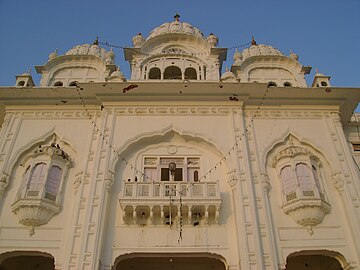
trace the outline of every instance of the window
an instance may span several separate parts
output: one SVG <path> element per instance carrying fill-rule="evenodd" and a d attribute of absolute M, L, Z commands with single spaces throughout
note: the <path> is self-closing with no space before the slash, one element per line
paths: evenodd
<path fill-rule="evenodd" d="M 268 83 L 269 88 L 270 87 L 276 87 L 277 85 L 275 82 L 271 81 Z"/>
<path fill-rule="evenodd" d="M 198 157 L 144 157 L 144 181 L 163 181 L 174 182 L 178 181 L 191 182 L 199 182 L 200 158 Z"/>
<path fill-rule="evenodd" d="M 181 80 L 182 78 L 182 73 L 180 68 L 176 66 L 170 66 L 166 68 L 164 72 L 164 79 L 168 79 Z"/>
<path fill-rule="evenodd" d="M 323 81 L 321 81 L 321 86 L 328 86 L 327 82 Z"/>
<path fill-rule="evenodd" d="M 191 68 L 187 68 L 185 71 L 185 79 L 192 80 L 197 80 L 197 74 L 195 68 L 189 67 Z"/>
<path fill-rule="evenodd" d="M 77 81 L 73 81 L 69 83 L 69 86 L 77 86 Z"/>
<path fill-rule="evenodd" d="M 289 82 L 285 82 L 284 85 L 284 87 L 290 87 L 293 85 Z"/>
<path fill-rule="evenodd" d="M 159 68 L 155 67 L 154 67 L 150 69 L 149 74 L 149 79 L 161 79 L 161 72 Z"/>
<path fill-rule="evenodd" d="M 54 83 L 54 86 L 63 86 L 63 82 L 59 81 L 58 81 Z"/>

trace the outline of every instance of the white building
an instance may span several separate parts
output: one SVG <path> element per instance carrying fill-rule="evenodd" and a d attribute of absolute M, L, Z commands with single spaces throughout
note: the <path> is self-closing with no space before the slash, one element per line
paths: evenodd
<path fill-rule="evenodd" d="M 123 49 L 131 68 L 131 77 L 126 79 L 116 66 L 114 52 L 101 47 L 98 42 L 76 46 L 64 54 L 50 53 L 48 62 L 35 68 L 42 75 L 39 87 L 35 85 L 29 73 L 16 76 L 16 87 L 0 87 L 0 269 L 48 269 L 67 270 L 98 269 L 129 270 L 198 269 L 230 270 L 267 269 L 309 270 L 322 269 L 336 270 L 360 269 L 360 183 L 359 178 L 360 148 L 359 115 L 352 115 L 360 99 L 360 89 L 330 86 L 330 77 L 317 73 L 310 88 L 304 78 L 311 68 L 301 64 L 297 55 L 291 52 L 289 56 L 268 45 L 256 44 L 255 40 L 244 50 L 234 52 L 234 64 L 221 76 L 220 72 L 227 55 L 227 49 L 217 47 L 218 39 L 213 33 L 205 37 L 200 30 L 175 16 L 175 20 L 158 26 L 145 39 L 140 33 L 133 38 L 133 47 Z"/>

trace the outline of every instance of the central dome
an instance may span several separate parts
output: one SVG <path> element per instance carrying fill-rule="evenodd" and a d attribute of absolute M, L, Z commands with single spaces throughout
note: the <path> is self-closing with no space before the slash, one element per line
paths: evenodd
<path fill-rule="evenodd" d="M 188 23 L 179 21 L 180 16 L 176 14 L 174 17 L 176 19 L 172 22 L 170 22 L 164 23 L 158 27 L 152 30 L 146 40 L 148 40 L 157 36 L 173 33 L 182 33 L 191 35 L 195 36 L 199 38 L 205 39 L 205 38 L 202 32 L 197 28 L 193 26 Z"/>

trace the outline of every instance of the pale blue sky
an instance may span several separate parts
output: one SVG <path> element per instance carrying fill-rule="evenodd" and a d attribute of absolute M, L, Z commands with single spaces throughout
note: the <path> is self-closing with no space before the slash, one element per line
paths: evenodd
<path fill-rule="evenodd" d="M 181 15 L 180 20 L 188 22 L 197 27 L 207 36 L 211 31 L 218 36 L 222 47 L 231 47 L 249 42 L 253 34 L 258 43 L 270 44 L 287 55 L 291 49 L 300 56 L 299 61 L 304 65 L 309 65 L 313 67 L 312 73 L 306 78 L 310 84 L 316 68 L 322 73 L 332 76 L 331 80 L 332 86 L 341 86 L 360 87 L 360 0 L 304 0 L 300 1 L 280 0 L 226 0 L 222 1 L 206 0 L 194 0 L 172 1 L 167 0 L 137 1 L 124 1 L 118 0 L 104 1 L 86 0 L 82 1 L 72 0 L 55 1 L 51 0 L 0 0 L 0 86 L 14 85 L 16 76 L 30 69 L 37 85 L 40 80 L 33 67 L 45 63 L 50 52 L 57 48 L 61 55 L 77 44 L 92 43 L 98 35 L 100 41 L 125 46 L 131 46 L 131 37 L 140 32 L 146 37 L 151 30 L 164 22 L 171 21 L 176 12 Z M 129 69 L 121 50 L 115 49 L 116 61 L 125 75 L 129 78 Z M 229 50 L 227 65 L 231 66 L 234 50 Z"/>

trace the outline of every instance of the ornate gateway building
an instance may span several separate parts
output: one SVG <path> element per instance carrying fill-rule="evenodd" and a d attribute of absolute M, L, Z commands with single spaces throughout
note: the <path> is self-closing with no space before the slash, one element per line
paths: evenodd
<path fill-rule="evenodd" d="M 206 38 L 198 28 L 176 19 L 158 26 L 146 38 L 139 34 L 133 37 L 133 47 L 124 49 L 125 59 L 130 63 L 131 77 L 126 79 L 115 63 L 115 53 L 96 41 L 92 44 L 77 45 L 64 54 L 50 53 L 48 62 L 35 68 L 41 75 L 40 86 L 35 86 L 30 73 L 16 76 L 16 87 L 0 87 L 0 269 L 77 270 L 182 270 L 259 270 L 313 270 L 318 269 L 339 270 L 360 269 L 360 147 L 359 116 L 353 113 L 360 99 L 360 89 L 330 86 L 330 77 L 317 73 L 311 86 L 307 86 L 304 76 L 310 73 L 311 67 L 303 66 L 294 52 L 286 55 L 269 45 L 257 44 L 254 39 L 247 48 L 234 52 L 232 66 L 221 75 L 222 65 L 227 56 L 227 49 L 218 47 L 218 37 L 211 33 Z"/>

